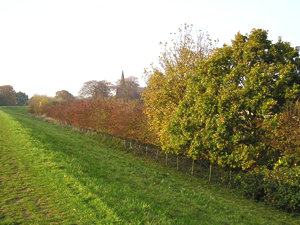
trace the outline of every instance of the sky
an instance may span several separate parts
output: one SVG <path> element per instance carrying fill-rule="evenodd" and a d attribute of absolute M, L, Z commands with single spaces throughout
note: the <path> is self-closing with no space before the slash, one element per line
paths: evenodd
<path fill-rule="evenodd" d="M 36 94 L 54 96 L 57 91 L 66 90 L 76 96 L 85 82 L 92 80 L 105 80 L 115 83 L 124 71 L 125 77 L 134 76 L 138 77 L 141 86 L 145 86 L 144 69 L 150 67 L 151 63 L 157 64 L 162 49 L 159 43 L 170 40 L 170 33 L 176 32 L 183 24 L 193 24 L 194 29 L 208 32 L 213 39 L 218 39 L 220 45 L 229 44 L 237 32 L 244 34 L 250 33 L 253 28 L 261 28 L 269 31 L 269 38 L 275 42 L 281 37 L 283 41 L 290 42 L 293 47 L 300 46 L 300 31 L 299 27 L 300 17 L 300 0 L 294 0 L 153 0 L 149 1 L 139 0 L 29 0 L 0 0 L 0 85 L 12 85 L 16 91 L 23 91 L 30 97 Z"/>

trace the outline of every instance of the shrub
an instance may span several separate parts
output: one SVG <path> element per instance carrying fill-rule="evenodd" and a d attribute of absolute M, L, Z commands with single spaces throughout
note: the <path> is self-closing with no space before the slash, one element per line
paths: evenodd
<path fill-rule="evenodd" d="M 28 105 L 28 111 L 37 115 L 47 114 L 48 112 L 47 106 L 49 106 L 53 101 L 53 99 L 44 95 L 34 95 L 34 96 L 30 98 Z"/>
<path fill-rule="evenodd" d="M 255 200 L 261 200 L 268 204 L 276 207 L 277 208 L 292 212 L 300 212 L 300 176 L 299 178 L 300 171 L 299 167 L 292 167 L 294 168 L 281 167 L 274 170 L 270 170 L 265 168 L 260 170 L 256 170 L 246 173 L 240 174 L 235 178 L 241 186 L 243 191 L 244 195 L 251 198 Z"/>
<path fill-rule="evenodd" d="M 133 101 L 125 102 L 112 99 L 98 99 L 77 100 L 70 102 L 63 102 L 53 105 L 45 104 L 41 111 L 48 114 L 51 117 L 65 123 L 89 129 L 123 138 L 137 141 L 152 144 L 154 139 L 153 133 L 148 128 L 147 119 L 144 110 L 144 105 L 139 101 Z"/>
<path fill-rule="evenodd" d="M 248 197 L 258 201 L 263 199 L 263 198 L 265 194 L 264 192 L 263 177 L 264 179 L 263 174 L 260 173 L 256 171 L 251 172 L 245 173 L 244 172 L 243 176 L 239 176 L 240 182 L 244 195 Z"/>
<path fill-rule="evenodd" d="M 265 191 L 264 201 L 268 204 L 276 206 L 274 207 L 285 209 L 289 211 L 296 211 L 300 212 L 300 176 L 299 178 L 300 171 L 299 167 L 290 168 L 282 167 L 275 170 L 269 170 L 265 172 L 264 185 L 264 193 Z"/>

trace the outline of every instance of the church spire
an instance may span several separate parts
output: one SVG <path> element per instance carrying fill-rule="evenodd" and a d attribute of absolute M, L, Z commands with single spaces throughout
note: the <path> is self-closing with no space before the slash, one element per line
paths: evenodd
<path fill-rule="evenodd" d="M 122 73 L 121 78 L 119 82 L 119 85 L 117 86 L 116 93 L 116 98 L 119 99 L 123 99 L 123 101 L 126 97 L 127 96 L 126 91 L 127 93 L 126 88 L 125 79 L 124 75 L 124 71 L 122 69 Z"/>
<path fill-rule="evenodd" d="M 123 87 L 125 86 L 125 82 L 124 73 L 122 69 L 122 74 L 120 82 L 120 86 Z"/>

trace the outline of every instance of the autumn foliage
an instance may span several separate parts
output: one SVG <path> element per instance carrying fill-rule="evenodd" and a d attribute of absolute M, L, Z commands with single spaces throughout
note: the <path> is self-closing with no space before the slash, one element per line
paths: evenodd
<path fill-rule="evenodd" d="M 128 89 L 137 90 L 138 85 L 126 86 L 124 76 L 119 83 L 116 96 L 94 97 L 69 101 L 54 102 L 43 96 L 34 96 L 29 105 L 29 111 L 38 114 L 44 114 L 62 122 L 128 139 L 160 146 L 164 153 L 183 156 L 197 160 L 205 160 L 226 172 L 233 171 L 237 174 L 235 182 L 243 188 L 245 194 L 273 205 L 293 211 L 300 210 L 299 172 L 300 154 L 299 132 L 300 63 L 299 52 L 288 43 L 281 40 L 275 43 L 269 40 L 267 30 L 253 29 L 250 34 L 243 35 L 238 32 L 231 44 L 218 48 L 214 48 L 211 39 L 202 33 L 195 42 L 189 26 L 185 26 L 184 30 L 180 30 L 179 40 L 169 47 L 165 44 L 165 49 L 160 58 L 160 65 L 147 72 L 148 78 L 147 86 L 142 96 L 142 101 L 130 96 Z"/>
<path fill-rule="evenodd" d="M 244 190 L 256 199 L 290 210 L 300 210 L 299 171 L 299 117 L 297 100 L 300 96 L 299 52 L 288 43 L 279 39 L 277 43 L 268 40 L 268 32 L 260 29 L 253 29 L 250 34 L 243 35 L 238 33 L 232 43 L 208 52 L 204 57 L 200 57 L 195 61 L 189 61 L 192 55 L 198 55 L 197 49 L 189 47 L 190 39 L 174 44 L 173 48 L 160 56 L 161 69 L 153 68 L 149 75 L 148 86 L 144 94 L 144 99 L 150 126 L 155 133 L 159 144 L 166 153 L 186 156 L 198 160 L 207 159 L 212 164 L 221 167 L 225 170 L 239 171 L 245 179 L 238 179 Z M 164 57 L 170 53 L 171 57 Z"/>
<path fill-rule="evenodd" d="M 44 96 L 35 96 L 35 98 L 31 99 L 29 109 L 36 114 L 43 114 L 62 122 L 80 127 L 85 128 L 104 133 L 114 135 L 114 136 L 126 139 L 133 140 L 145 143 L 153 143 L 153 134 L 148 130 L 147 119 L 144 113 L 144 105 L 139 101 L 130 101 L 128 102 L 118 101 L 114 99 L 103 99 L 99 98 L 95 99 L 84 99 L 58 103 L 51 103 L 51 98 L 45 100 Z"/>

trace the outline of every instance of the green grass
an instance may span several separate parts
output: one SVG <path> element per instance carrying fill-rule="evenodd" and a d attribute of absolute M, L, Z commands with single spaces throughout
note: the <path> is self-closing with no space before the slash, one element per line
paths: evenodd
<path fill-rule="evenodd" d="M 217 185 L 211 185 L 201 180 L 155 163 L 143 160 L 134 155 L 103 144 L 103 140 L 92 135 L 87 135 L 56 125 L 37 120 L 26 113 L 26 107 L 0 107 L 0 224 L 177 224 L 299 224 L 300 216 L 285 213 L 246 199 L 233 190 L 222 188 Z"/>

